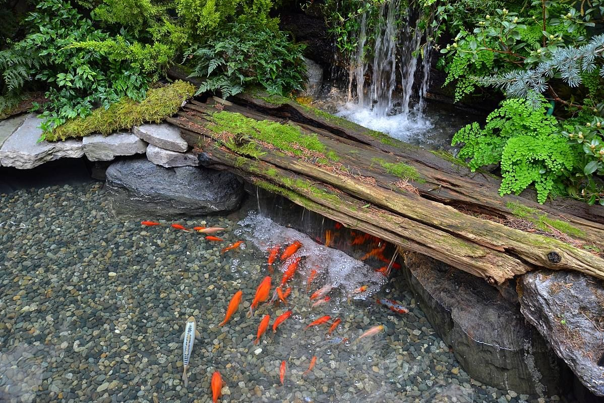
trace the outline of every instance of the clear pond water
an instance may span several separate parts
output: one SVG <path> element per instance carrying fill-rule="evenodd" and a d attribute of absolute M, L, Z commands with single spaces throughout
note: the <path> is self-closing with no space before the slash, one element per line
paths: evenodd
<path fill-rule="evenodd" d="M 318 243 L 293 229 L 282 227 L 253 212 L 164 222 L 162 227 L 143 227 L 138 220 L 113 218 L 104 191 L 100 184 L 87 183 L 22 189 L 0 197 L 0 401 L 14 402 L 211 402 L 210 379 L 213 372 L 219 370 L 226 384 L 221 402 L 508 402 L 537 401 L 531 397 L 487 387 L 470 379 L 455 360 L 453 354 L 437 336 L 407 289 L 395 287 L 384 278 L 364 262 Z M 295 240 L 302 241 L 300 269 L 289 284 L 293 289 L 288 306 L 263 303 L 252 318 L 245 317 L 258 285 L 268 273 L 266 248 L 277 243 L 285 246 Z M 182 333 L 188 316 L 196 317 L 201 338 L 194 345 L 187 389 L 182 383 Z M 310 288 L 312 292 L 327 283 L 334 284 L 330 302 L 312 310 L 306 280 L 313 267 L 320 273 Z M 200 234 L 175 230 L 167 225 L 175 221 L 185 226 L 224 226 L 223 242 L 208 242 Z M 273 333 L 270 328 L 257 346 L 253 344 L 261 317 L 268 313 L 273 319 L 290 308 L 294 314 Z M 243 291 L 243 303 L 225 327 L 216 326 L 223 320 L 229 300 L 238 289 Z M 331 337 L 326 325 L 304 329 L 310 322 L 326 314 L 343 321 Z M 411 311 L 400 315 L 374 303 L 377 296 L 395 299 Z M 385 332 L 354 342 L 365 330 L 380 324 L 385 326 Z M 241 239 L 246 246 L 221 254 L 220 249 Z M 283 264 L 276 264 L 272 290 L 281 279 Z M 279 368 L 283 360 L 288 364 L 283 386 L 279 381 Z M 304 376 L 312 356 L 318 357 L 314 370 Z M 352 293 L 363 284 L 369 290 L 361 296 Z"/>

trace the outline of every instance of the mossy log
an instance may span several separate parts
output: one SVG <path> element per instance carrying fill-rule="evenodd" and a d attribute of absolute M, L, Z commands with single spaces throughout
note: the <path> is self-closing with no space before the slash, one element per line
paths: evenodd
<path fill-rule="evenodd" d="M 350 134 L 348 127 L 333 129 L 307 121 L 294 124 L 283 116 L 269 114 L 262 108 L 250 109 L 235 105 L 192 102 L 168 122 L 181 128 L 187 141 L 201 154 L 200 159 L 206 166 L 227 167 L 256 184 L 282 194 L 295 202 L 321 214 L 389 241 L 405 249 L 429 255 L 474 275 L 484 277 L 489 283 L 498 284 L 538 267 L 574 270 L 604 279 L 604 260 L 599 256 L 581 248 L 581 246 L 604 249 L 604 225 L 546 208 L 517 197 L 502 199 L 490 187 L 458 174 L 453 165 L 459 166 L 425 150 L 400 148 L 387 144 L 388 149 L 368 141 L 369 134 Z M 513 217 L 521 212 L 525 219 L 534 219 L 551 228 L 556 237 L 522 231 L 467 212 L 490 212 L 492 217 Z M 428 153 L 434 162 L 423 163 L 420 159 Z"/>

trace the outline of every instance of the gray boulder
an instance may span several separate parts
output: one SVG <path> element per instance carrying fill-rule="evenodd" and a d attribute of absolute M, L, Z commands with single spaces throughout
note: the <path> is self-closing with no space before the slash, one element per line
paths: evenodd
<path fill-rule="evenodd" d="M 149 145 L 146 151 L 147 159 L 155 164 L 167 168 L 171 168 L 187 166 L 197 166 L 200 164 L 196 154 L 190 153 L 183 153 L 167 150 L 153 145 Z"/>
<path fill-rule="evenodd" d="M 129 156 L 144 153 L 148 145 L 132 133 L 116 133 L 108 136 L 104 136 L 100 134 L 91 135 L 83 138 L 83 148 L 85 156 L 91 161 L 110 161 L 114 159 L 118 156 Z"/>
<path fill-rule="evenodd" d="M 604 282 L 579 273 L 569 272 L 552 272 L 543 270 L 524 275 L 519 285 L 521 311 L 531 324 L 536 327 L 557 353 L 568 365 L 580 381 L 595 395 L 604 397 Z"/>
<path fill-rule="evenodd" d="M 107 170 L 106 175 L 107 180 L 106 185 L 114 212 L 119 215 L 125 215 L 139 218 L 160 217 L 193 216 L 232 211 L 238 208 L 243 196 L 243 184 L 237 177 L 230 173 L 201 168 L 189 167 L 183 167 L 167 169 L 156 165 L 145 159 L 138 159 L 114 162 Z"/>
<path fill-rule="evenodd" d="M 186 152 L 188 148 L 188 143 L 180 136 L 180 129 L 169 124 L 163 123 L 165 124 L 147 124 L 133 128 L 133 133 L 141 139 L 148 143 L 167 150 L 178 152 Z"/>
<path fill-rule="evenodd" d="M 305 86 L 305 90 L 302 95 L 305 96 L 315 97 L 319 94 L 323 80 L 323 68 L 318 64 L 312 60 L 304 58 L 305 63 L 307 72 L 307 80 Z"/>
<path fill-rule="evenodd" d="M 417 296 L 421 307 L 429 321 L 443 340 L 452 347 L 455 355 L 461 366 L 472 378 L 491 386 L 520 393 L 546 395 L 552 395 L 557 392 L 560 374 L 556 356 L 536 330 L 526 322 L 520 312 L 518 303 L 511 302 L 500 294 L 498 290 L 488 285 L 484 280 L 453 268 L 445 264 L 416 253 L 406 253 L 403 272 L 408 284 Z"/>

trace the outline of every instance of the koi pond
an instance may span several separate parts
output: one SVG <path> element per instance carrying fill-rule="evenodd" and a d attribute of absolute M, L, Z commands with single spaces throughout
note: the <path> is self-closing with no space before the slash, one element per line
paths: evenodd
<path fill-rule="evenodd" d="M 143 226 L 140 220 L 113 218 L 101 183 L 88 183 L 23 189 L 0 195 L 0 312 L 0 402 L 212 402 L 211 378 L 217 370 L 225 383 L 220 392 L 222 402 L 537 402 L 539 398 L 488 387 L 472 380 L 459 366 L 449 348 L 439 339 L 399 277 L 390 281 L 377 269 L 385 264 L 377 253 L 352 257 L 324 245 L 327 239 L 313 239 L 290 228 L 283 227 L 255 212 L 253 202 L 233 215 L 163 221 L 157 226 Z M 183 333 L 189 317 L 194 317 L 200 338 L 195 341 L 190 357 L 187 388 L 183 381 Z M 269 302 L 285 271 L 296 260 L 298 267 L 281 291 L 292 288 L 286 302 Z M 268 275 L 272 280 L 268 302 L 260 302 L 252 318 L 247 315 L 260 282 Z M 220 328 L 232 296 L 241 289 L 242 301 L 227 323 Z M 227 228 L 210 235 L 171 227 L 178 223 L 188 230 L 198 226 Z M 302 246 L 284 262 L 279 259 L 286 247 L 298 240 Z M 269 326 L 255 346 L 261 319 L 270 314 Z M 324 296 L 311 300 L 310 295 L 328 284 L 334 287 Z M 271 275 L 268 264 L 269 249 L 279 245 Z M 289 310 L 293 313 L 272 332 L 275 319 Z M 401 305 L 392 310 L 375 300 L 390 299 Z M 327 241 L 330 246 L 339 241 L 336 224 Z M 323 324 L 307 327 L 314 321 L 329 316 Z M 379 240 L 365 238 L 379 250 Z M 238 246 L 220 253 L 224 248 L 240 241 Z"/>

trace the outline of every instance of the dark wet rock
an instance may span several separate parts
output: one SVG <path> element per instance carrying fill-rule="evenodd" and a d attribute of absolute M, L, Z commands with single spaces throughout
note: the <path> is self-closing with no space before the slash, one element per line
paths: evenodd
<path fill-rule="evenodd" d="M 556 352 L 568 365 L 582 383 L 597 396 L 604 396 L 604 282 L 579 273 L 539 271 L 525 274 L 519 284 L 521 311 L 531 324 L 535 326 Z"/>
<path fill-rule="evenodd" d="M 510 389 L 520 393 L 536 393 L 542 395 L 551 395 L 557 393 L 560 380 L 560 370 L 555 355 L 537 331 L 524 320 L 518 305 L 506 300 L 498 291 L 479 278 L 453 268 L 443 263 L 415 253 L 406 253 L 404 275 L 410 287 L 418 296 L 420 305 L 428 320 L 446 344 L 452 347 L 455 356 L 463 368 L 472 378 L 488 385 L 503 389 Z"/>
<path fill-rule="evenodd" d="M 220 172 L 208 169 L 191 167 L 163 168 L 144 159 L 138 160 L 119 161 L 113 164 L 107 169 L 107 188 L 111 198 L 111 204 L 116 214 L 139 217 L 159 217 L 192 216 L 231 211 L 238 208 L 243 196 L 243 185 L 237 177 L 227 172 Z"/>
<path fill-rule="evenodd" d="M 327 66 L 333 63 L 333 58 L 334 48 L 333 41 L 329 38 L 324 18 L 319 15 L 315 15 L 311 12 L 303 13 L 299 12 L 297 13 L 290 10 L 283 10 L 280 15 L 280 26 L 282 30 L 289 32 L 297 43 L 302 43 L 307 45 L 304 51 L 304 56 L 313 60 L 323 66 Z"/>

